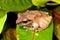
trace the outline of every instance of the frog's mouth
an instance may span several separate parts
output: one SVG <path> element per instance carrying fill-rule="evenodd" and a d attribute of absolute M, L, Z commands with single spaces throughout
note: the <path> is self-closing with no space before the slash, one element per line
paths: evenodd
<path fill-rule="evenodd" d="M 24 28 L 26 30 L 32 30 L 33 26 L 32 28 L 32 20 L 26 20 L 28 21 L 23 21 L 19 23 L 20 25 L 20 27 L 21 25 L 23 29 Z"/>

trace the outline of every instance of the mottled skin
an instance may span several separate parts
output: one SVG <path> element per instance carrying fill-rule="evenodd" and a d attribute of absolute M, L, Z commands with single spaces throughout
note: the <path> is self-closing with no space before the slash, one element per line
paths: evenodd
<path fill-rule="evenodd" d="M 51 21 L 52 17 L 48 15 L 48 12 L 46 12 L 35 10 L 28 11 L 30 10 L 27 11 L 23 13 L 18 13 L 18 17 L 16 21 L 16 24 L 19 24 L 24 26 L 29 25 L 31 25 L 31 27 L 29 28 L 26 29 L 33 30 L 37 30 L 38 29 L 40 31 L 47 28 Z"/>

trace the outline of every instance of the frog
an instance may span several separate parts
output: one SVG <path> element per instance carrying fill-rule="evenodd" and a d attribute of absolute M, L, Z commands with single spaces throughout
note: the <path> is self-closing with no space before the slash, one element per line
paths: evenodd
<path fill-rule="evenodd" d="M 26 28 L 28 30 L 32 30 L 41 31 L 47 28 L 49 25 L 52 19 L 52 15 L 51 17 L 48 12 L 41 11 L 37 10 L 26 10 L 28 11 L 21 13 L 20 11 L 17 16 L 16 24 L 19 24 L 25 27 L 22 28 Z M 29 26 L 31 27 L 28 27 Z"/>

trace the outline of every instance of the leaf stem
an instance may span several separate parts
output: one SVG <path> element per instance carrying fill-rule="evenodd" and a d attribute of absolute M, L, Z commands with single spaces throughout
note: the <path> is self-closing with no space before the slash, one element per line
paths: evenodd
<path fill-rule="evenodd" d="M 34 40 L 35 36 L 36 30 L 34 30 L 32 38 L 32 40 Z"/>

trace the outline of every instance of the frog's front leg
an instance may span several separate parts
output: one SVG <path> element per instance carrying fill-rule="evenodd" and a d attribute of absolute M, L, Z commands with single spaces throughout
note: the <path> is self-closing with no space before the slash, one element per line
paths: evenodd
<path fill-rule="evenodd" d="M 35 22 L 32 23 L 32 25 L 34 29 L 34 30 L 39 31 L 41 31 L 47 28 L 49 25 L 52 19 L 52 16 L 49 16 L 45 17 L 41 17 L 38 19 L 36 20 L 35 18 Z"/>
<path fill-rule="evenodd" d="M 48 27 L 49 23 L 50 24 L 52 17 L 50 16 L 48 17 L 43 17 L 39 19 L 41 19 L 39 24 L 42 29 L 46 29 L 44 28 Z"/>
<path fill-rule="evenodd" d="M 49 17 L 44 17 L 40 18 L 40 20 L 39 27 L 41 27 L 37 29 L 40 31 L 41 31 L 47 28 L 49 25 L 52 19 L 52 16 L 47 16 Z"/>

